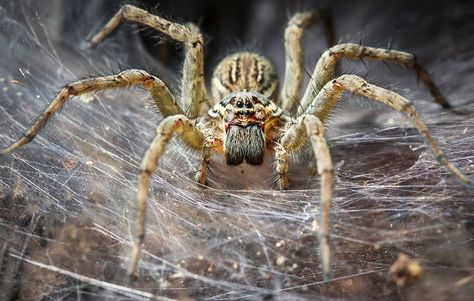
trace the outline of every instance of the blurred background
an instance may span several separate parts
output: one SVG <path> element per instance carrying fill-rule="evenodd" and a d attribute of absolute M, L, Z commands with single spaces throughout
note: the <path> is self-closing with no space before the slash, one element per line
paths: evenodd
<path fill-rule="evenodd" d="M 153 180 L 148 207 L 147 233 L 137 281 L 131 282 L 124 275 L 134 231 L 137 168 L 162 116 L 153 109 L 145 92 L 139 89 L 95 94 L 95 101 L 86 104 L 81 98 L 71 100 L 35 140 L 11 156 L 0 158 L 0 300 L 138 300 L 161 296 L 182 300 L 421 300 L 470 300 L 474 291 L 474 194 L 438 165 L 420 137 L 403 115 L 347 94 L 326 126 L 336 171 L 332 216 L 333 281 L 323 282 L 317 250 L 317 240 L 310 230 L 312 210 L 319 209 L 319 181 L 307 171 L 308 151 L 294 158 L 290 168 L 291 191 L 277 192 L 271 157 L 260 167 L 227 167 L 220 158 L 213 158 L 208 189 L 192 182 L 199 156 L 180 146 L 178 140 L 171 143 Z M 240 49 L 259 51 L 276 65 L 281 79 L 284 73 L 284 28 L 291 15 L 302 10 L 326 9 L 332 13 L 337 40 L 402 50 L 416 54 L 452 104 L 467 113 L 459 116 L 439 108 L 412 71 L 378 62 L 341 60 L 340 72 L 359 74 L 369 81 L 394 90 L 412 100 L 453 163 L 474 178 L 474 85 L 474 6 L 468 1 L 355 1 L 249 1 L 174 0 L 129 2 L 173 21 L 198 23 L 205 37 L 205 66 L 208 79 L 221 57 Z M 6 145 L 21 135 L 64 85 L 84 77 L 115 73 L 128 68 L 141 68 L 162 78 L 175 93 L 179 84 L 183 47 L 154 31 L 128 22 L 94 50 L 81 50 L 81 44 L 104 26 L 125 1 L 72 1 L 58 0 L 14 1 L 0 0 L 0 145 Z M 305 70 L 310 75 L 321 53 L 328 48 L 321 25 L 314 25 L 304 33 Z M 404 273 L 393 275 L 389 271 L 401 252 L 422 265 L 424 272 L 420 280 L 401 284 Z"/>

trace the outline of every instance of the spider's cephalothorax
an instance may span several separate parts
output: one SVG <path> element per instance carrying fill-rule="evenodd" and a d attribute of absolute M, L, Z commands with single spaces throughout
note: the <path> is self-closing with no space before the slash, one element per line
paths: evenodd
<path fill-rule="evenodd" d="M 329 226 L 333 172 L 331 157 L 324 136 L 323 124 L 345 90 L 380 102 L 406 114 L 423 137 L 437 159 L 463 183 L 474 188 L 474 183 L 450 163 L 409 100 L 394 92 L 371 84 L 356 75 L 343 75 L 334 77 L 336 63 L 340 57 L 355 59 L 370 59 L 399 64 L 415 70 L 442 108 L 451 108 L 428 74 L 417 62 L 412 54 L 395 50 L 370 47 L 348 43 L 333 46 L 322 54 L 314 70 L 304 94 L 300 96 L 303 79 L 303 61 L 301 40 L 304 29 L 317 20 L 328 20 L 319 12 L 305 12 L 296 14 L 291 18 L 285 31 L 286 64 L 285 79 L 280 93 L 276 73 L 268 60 L 256 53 L 240 52 L 226 57 L 216 68 L 212 81 L 212 98 L 208 97 L 205 84 L 204 73 L 203 38 L 197 26 L 190 24 L 178 24 L 151 14 L 144 10 L 130 5 L 124 5 L 117 13 L 91 40 L 91 46 L 97 45 L 125 19 L 149 26 L 186 45 L 181 91 L 181 105 L 177 102 L 165 84 L 158 78 L 142 70 L 130 69 L 119 74 L 77 81 L 65 87 L 21 138 L 0 151 L 0 155 L 9 153 L 32 140 L 44 126 L 50 117 L 62 107 L 70 97 L 107 89 L 140 86 L 147 90 L 165 118 L 157 128 L 157 133 L 143 159 L 140 169 L 137 198 L 137 228 L 128 273 L 135 275 L 145 231 L 145 215 L 149 180 L 165 147 L 175 133 L 190 147 L 202 151 L 202 159 L 197 171 L 196 180 L 200 183 L 205 183 L 206 173 L 213 153 L 224 153 L 228 164 L 235 165 L 245 162 L 252 164 L 261 164 L 266 151 L 271 151 L 275 157 L 275 165 L 280 189 L 288 189 L 288 155 L 300 151 L 307 143 L 312 148 L 321 180 L 320 203 L 320 223 L 316 223 L 316 215 L 313 229 L 318 232 L 323 278 L 328 279 L 330 275 Z M 335 40 L 329 25 L 326 29 L 329 41 Z M 209 103 L 208 99 L 215 99 L 217 103 Z"/>
<path fill-rule="evenodd" d="M 253 165 L 258 165 L 263 162 L 266 145 L 266 140 L 272 140 L 271 131 L 271 127 L 276 120 L 271 120 L 281 116 L 282 110 L 276 106 L 273 102 L 258 92 L 252 91 L 238 91 L 230 93 L 226 96 L 217 104 L 209 110 L 208 114 L 212 117 L 221 119 L 223 123 L 224 133 L 224 150 L 227 164 L 232 165 L 237 165 L 246 162 Z"/>

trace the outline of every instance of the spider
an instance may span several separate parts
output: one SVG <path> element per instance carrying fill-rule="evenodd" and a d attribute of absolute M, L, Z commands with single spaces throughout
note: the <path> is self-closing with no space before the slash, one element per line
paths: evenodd
<path fill-rule="evenodd" d="M 47 108 L 20 139 L 1 150 L 1 154 L 8 154 L 31 141 L 45 125 L 49 118 L 57 112 L 71 97 L 102 90 L 135 86 L 141 86 L 151 94 L 155 104 L 165 118 L 159 124 L 156 135 L 145 154 L 139 170 L 137 199 L 136 234 L 127 272 L 131 276 L 136 275 L 145 229 L 146 204 L 150 177 L 156 169 L 158 161 L 171 138 L 176 135 L 188 146 L 203 153 L 195 178 L 197 182 L 204 184 L 211 157 L 214 153 L 224 154 L 227 165 L 237 165 L 244 163 L 258 165 L 263 162 L 265 153 L 270 152 L 274 154 L 279 189 L 288 189 L 288 157 L 309 145 L 313 150 L 320 179 L 320 224 L 316 223 L 316 212 L 313 212 L 313 231 L 317 232 L 323 277 L 330 280 L 331 270 L 329 239 L 333 167 L 328 146 L 325 139 L 323 125 L 345 90 L 390 106 L 394 110 L 405 113 L 424 139 L 438 161 L 450 171 L 464 184 L 474 188 L 474 183 L 450 163 L 410 101 L 397 93 L 369 83 L 359 76 L 347 74 L 334 77 L 336 64 L 341 56 L 353 59 L 364 58 L 397 64 L 413 69 L 427 86 L 436 101 L 444 108 L 451 108 L 429 75 L 411 54 L 395 50 L 369 47 L 351 43 L 346 43 L 333 46 L 323 53 L 316 65 L 305 93 L 301 96 L 303 77 L 303 54 L 301 40 L 305 29 L 317 21 L 326 21 L 325 16 L 319 11 L 296 13 L 289 21 L 285 31 L 286 67 L 285 79 L 280 93 L 276 71 L 268 59 L 254 52 L 237 52 L 226 57 L 216 66 L 211 82 L 211 98 L 207 94 L 204 73 L 203 38 L 197 26 L 190 24 L 178 24 L 152 14 L 136 6 L 124 5 L 90 41 L 91 47 L 99 44 L 124 20 L 140 23 L 156 30 L 185 45 L 185 54 L 179 104 L 166 85 L 158 78 L 142 70 L 130 69 L 115 75 L 80 80 L 65 86 Z M 326 28 L 328 40 L 332 40 L 330 28 Z"/>

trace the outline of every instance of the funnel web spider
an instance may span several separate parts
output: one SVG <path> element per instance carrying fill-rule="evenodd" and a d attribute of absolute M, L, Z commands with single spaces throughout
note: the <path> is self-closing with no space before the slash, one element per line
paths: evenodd
<path fill-rule="evenodd" d="M 90 41 L 90 46 L 97 46 L 124 20 L 140 23 L 150 27 L 185 45 L 185 55 L 180 94 L 182 105 L 178 104 L 167 86 L 158 78 L 142 70 L 130 69 L 115 75 L 80 80 L 64 87 L 43 113 L 21 138 L 2 150 L 2 154 L 10 153 L 31 141 L 39 132 L 50 118 L 72 97 L 101 90 L 138 86 L 142 87 L 150 93 L 156 105 L 165 118 L 158 127 L 156 136 L 150 145 L 143 159 L 139 174 L 137 199 L 136 236 L 128 268 L 128 275 L 135 275 L 145 232 L 146 205 L 150 176 L 155 170 L 164 149 L 175 134 L 188 146 L 202 152 L 202 159 L 195 178 L 197 182 L 204 184 L 212 153 L 224 154 L 228 165 L 237 165 L 243 163 L 257 165 L 263 162 L 265 152 L 274 153 L 279 189 L 289 188 L 288 174 L 288 156 L 299 151 L 309 144 L 314 152 L 318 173 L 321 177 L 320 198 L 321 209 L 319 226 L 313 221 L 313 231 L 317 232 L 319 240 L 319 251 L 324 279 L 331 279 L 329 238 L 331 198 L 333 177 L 333 166 L 329 150 L 324 136 L 324 123 L 344 92 L 350 92 L 385 104 L 407 116 L 424 139 L 438 161 L 463 183 L 473 188 L 473 183 L 457 168 L 450 163 L 409 100 L 394 92 L 369 83 L 359 76 L 346 74 L 334 78 L 336 63 L 342 57 L 353 59 L 366 58 L 400 65 L 414 70 L 425 84 L 437 102 L 444 108 L 451 108 L 429 75 L 417 62 L 413 54 L 395 50 L 369 47 L 348 43 L 333 46 L 322 54 L 302 97 L 301 90 L 303 79 L 303 54 L 301 41 L 304 30 L 316 21 L 324 21 L 329 42 L 334 40 L 330 24 L 322 13 L 317 11 L 298 13 L 290 19 L 285 31 L 286 71 L 281 93 L 275 70 L 269 61 L 259 54 L 250 52 L 238 52 L 224 58 L 215 69 L 211 82 L 211 97 L 209 98 L 204 76 L 203 37 L 194 24 L 178 24 L 149 13 L 135 6 L 125 5 L 116 14 Z M 312 217 L 316 222 L 316 211 Z"/>

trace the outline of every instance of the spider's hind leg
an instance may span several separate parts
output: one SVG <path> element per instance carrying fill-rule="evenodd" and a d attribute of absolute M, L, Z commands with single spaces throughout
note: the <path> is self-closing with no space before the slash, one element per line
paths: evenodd
<path fill-rule="evenodd" d="M 144 71 L 135 69 L 131 69 L 122 72 L 116 75 L 100 77 L 78 81 L 68 85 L 62 89 L 56 97 L 21 138 L 0 151 L 0 154 L 7 154 L 28 143 L 33 139 L 46 124 L 49 119 L 72 97 L 108 89 L 123 88 L 131 86 L 142 85 L 145 89 L 149 91 L 153 98 L 155 103 L 163 115 L 166 116 L 183 113 L 179 108 L 172 95 L 164 83 L 156 77 L 151 75 Z"/>

